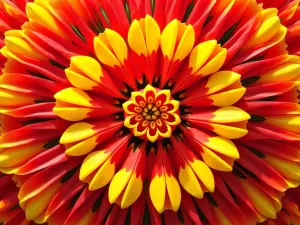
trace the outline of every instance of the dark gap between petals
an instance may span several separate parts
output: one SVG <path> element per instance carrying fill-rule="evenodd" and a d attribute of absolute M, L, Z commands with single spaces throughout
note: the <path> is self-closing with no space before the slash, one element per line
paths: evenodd
<path fill-rule="evenodd" d="M 161 79 L 159 76 L 156 81 L 156 79 L 154 79 L 152 86 L 158 88 L 159 88 L 161 80 Z"/>
<path fill-rule="evenodd" d="M 110 22 L 108 17 L 107 14 L 104 9 L 100 6 L 101 13 L 102 13 L 107 23 L 110 25 Z"/>
<path fill-rule="evenodd" d="M 124 8 L 129 22 L 131 25 L 131 15 L 129 6 L 128 1 L 125 1 L 124 4 Z"/>
<path fill-rule="evenodd" d="M 69 209 L 73 208 L 80 196 L 86 187 L 85 185 L 81 190 L 80 190 L 71 198 L 68 208 Z"/>
<path fill-rule="evenodd" d="M 256 181 L 260 181 L 260 180 L 254 173 L 247 169 L 237 162 L 235 162 L 235 166 L 237 167 L 247 175 L 252 178 L 256 180 Z"/>
<path fill-rule="evenodd" d="M 39 78 L 48 80 L 52 81 L 54 80 L 52 80 L 46 76 L 40 73 L 36 72 L 34 72 L 27 70 L 28 74 L 29 72 L 31 76 L 38 77 Z"/>
<path fill-rule="evenodd" d="M 250 117 L 249 121 L 256 122 L 264 122 L 266 119 L 264 117 L 260 116 L 251 116 L 251 119 Z"/>
<path fill-rule="evenodd" d="M 117 131 L 117 133 L 121 133 L 120 137 L 123 137 L 127 135 L 131 134 L 131 132 L 128 128 L 124 127 L 123 127 Z"/>
<path fill-rule="evenodd" d="M 239 177 L 243 179 L 247 179 L 247 177 L 234 166 L 233 168 L 233 172 Z"/>
<path fill-rule="evenodd" d="M 185 99 L 186 99 L 186 95 L 185 97 L 180 97 L 180 95 L 181 95 L 188 89 L 184 89 L 184 90 L 178 92 L 173 95 L 173 98 L 176 100 L 181 101 Z"/>
<path fill-rule="evenodd" d="M 254 76 L 249 78 L 244 79 L 240 82 L 243 84 L 241 85 L 245 87 L 250 85 L 254 83 L 260 79 L 262 77 L 258 76 Z"/>
<path fill-rule="evenodd" d="M 146 155 L 148 156 L 150 154 L 151 150 L 154 150 L 156 155 L 157 151 L 157 142 L 151 143 L 153 142 L 148 142 L 146 146 Z M 143 142 L 142 139 L 141 141 Z"/>
<path fill-rule="evenodd" d="M 154 15 L 155 7 L 156 3 L 155 0 L 151 0 L 152 16 Z"/>
<path fill-rule="evenodd" d="M 162 225 L 166 225 L 165 218 L 164 219 L 164 214 L 161 214 L 161 219 Z"/>
<path fill-rule="evenodd" d="M 65 68 L 68 68 L 63 65 L 51 59 L 49 60 L 52 65 L 63 70 L 67 69 Z"/>
<path fill-rule="evenodd" d="M 36 118 L 38 119 L 33 119 L 22 122 L 22 123 L 24 126 L 38 123 L 49 121 L 53 120 L 54 119 L 44 118 Z"/>
<path fill-rule="evenodd" d="M 206 224 L 208 224 L 208 221 L 204 213 L 203 213 L 193 197 L 192 196 L 192 200 L 196 209 L 198 215 L 202 221 Z"/>
<path fill-rule="evenodd" d="M 134 144 L 133 148 L 133 152 L 135 152 L 138 148 L 144 141 L 141 139 L 137 137 L 133 136 L 129 141 L 128 145 L 126 146 L 128 147 L 133 144 Z"/>
<path fill-rule="evenodd" d="M 79 164 L 78 166 L 69 171 L 62 177 L 61 182 L 62 183 L 64 183 L 71 179 L 79 168 L 80 166 Z"/>
<path fill-rule="evenodd" d="M 60 141 L 60 138 L 55 138 L 57 139 L 54 139 L 46 143 L 43 147 L 43 148 L 48 149 L 50 149 L 58 145 Z"/>
<path fill-rule="evenodd" d="M 209 14 L 205 21 L 203 25 L 203 28 L 205 28 L 208 23 L 212 20 L 213 16 L 210 14 Z"/>
<path fill-rule="evenodd" d="M 178 218 L 181 223 L 184 224 L 184 218 L 182 213 L 180 209 L 179 209 L 177 213 Z"/>
<path fill-rule="evenodd" d="M 256 149 L 251 147 L 247 146 L 244 145 L 245 148 L 254 154 L 258 157 L 261 158 L 265 158 L 265 155 L 263 153 Z"/>
<path fill-rule="evenodd" d="M 124 113 L 123 112 L 119 112 L 114 114 L 111 116 L 115 116 L 114 122 L 115 121 L 124 121 L 125 117 L 124 119 Z"/>
<path fill-rule="evenodd" d="M 103 33 L 104 29 L 103 30 L 98 26 L 95 24 L 94 25 L 91 21 L 87 21 L 89 22 L 87 23 L 90 28 L 95 32 L 93 33 L 100 34 L 98 33 Z"/>
<path fill-rule="evenodd" d="M 263 60 L 266 54 L 262 55 L 256 56 L 250 59 L 239 64 L 240 65 L 252 62 L 260 61 Z"/>
<path fill-rule="evenodd" d="M 124 82 L 124 84 L 127 90 L 125 91 L 120 90 L 122 94 L 126 97 L 130 98 L 131 96 L 131 92 L 135 91 L 134 90 L 134 89 L 130 87 L 127 83 Z"/>
<path fill-rule="evenodd" d="M 175 84 L 176 83 L 170 84 L 170 80 L 164 85 L 163 89 L 167 89 L 172 90 L 174 88 Z"/>
<path fill-rule="evenodd" d="M 234 193 L 234 191 L 230 188 L 226 182 L 224 182 L 224 183 L 230 194 L 232 198 L 236 204 L 239 204 L 238 196 Z"/>
<path fill-rule="evenodd" d="M 103 224 L 105 224 L 108 218 L 111 213 L 111 212 L 113 209 L 113 205 L 114 207 L 113 203 L 107 213 L 103 219 Z"/>
<path fill-rule="evenodd" d="M 78 37 L 85 42 L 86 44 L 87 42 L 85 38 L 79 29 L 79 28 L 74 25 L 71 25 L 72 30 L 78 35 L 76 36 L 80 36 Z"/>
<path fill-rule="evenodd" d="M 288 215 L 290 216 L 290 213 L 284 208 L 282 208 L 282 212 L 283 211 Z M 292 223 L 289 225 L 294 225 Z"/>
<path fill-rule="evenodd" d="M 171 146 L 172 148 L 172 142 L 171 144 L 170 139 L 166 138 L 162 140 L 162 143 L 164 148 L 167 153 L 168 151 L 168 150 Z"/>
<path fill-rule="evenodd" d="M 124 108 L 122 107 L 123 103 L 127 102 L 123 99 L 115 98 L 114 99 L 119 102 L 115 104 L 112 105 L 120 108 Z"/>
<path fill-rule="evenodd" d="M 131 207 L 130 207 L 127 213 L 125 220 L 125 225 L 130 225 L 131 223 Z"/>
<path fill-rule="evenodd" d="M 204 194 L 212 205 L 218 208 L 218 205 L 216 201 L 211 194 L 207 192 L 207 193 Z"/>
<path fill-rule="evenodd" d="M 21 205 L 17 204 L 15 205 L 6 212 L 6 214 L 7 214 L 12 211 L 17 209 L 21 207 L 19 206 Z"/>
<path fill-rule="evenodd" d="M 35 104 L 47 103 L 51 102 L 55 102 L 55 100 L 53 99 L 49 100 L 45 100 L 37 99 L 38 100 L 34 100 Z"/>
<path fill-rule="evenodd" d="M 97 21 L 95 23 L 97 28 L 97 32 L 99 33 L 103 33 L 105 29 L 98 14 L 94 8 L 93 9 L 94 13 L 96 16 L 97 17 Z"/>
<path fill-rule="evenodd" d="M 136 84 L 139 90 L 142 89 L 147 86 L 148 82 L 145 74 L 143 74 L 143 79 L 141 84 L 138 80 L 136 80 Z"/>
<path fill-rule="evenodd" d="M 218 42 L 222 47 L 233 35 L 233 34 L 237 27 L 239 23 L 238 21 L 237 23 L 230 27 L 224 34 L 220 39 Z"/>
<path fill-rule="evenodd" d="M 274 101 L 279 98 L 277 97 L 279 96 L 271 96 L 269 97 L 265 97 L 267 98 L 260 99 L 260 101 Z"/>
<path fill-rule="evenodd" d="M 145 204 L 144 214 L 143 219 L 143 225 L 150 225 L 150 214 L 148 206 L 148 204 Z"/>
<path fill-rule="evenodd" d="M 192 0 L 192 1 L 188 6 L 184 15 L 182 22 L 185 23 L 188 19 L 194 7 L 194 0 Z"/>
<path fill-rule="evenodd" d="M 93 213 L 100 207 L 102 200 L 104 196 L 104 192 L 102 192 L 96 200 L 93 205 L 92 210 Z"/>
<path fill-rule="evenodd" d="M 180 115 L 187 115 L 192 113 L 188 112 L 188 109 L 193 108 L 190 106 L 181 106 L 179 107 L 180 113 Z"/>
<path fill-rule="evenodd" d="M 178 125 L 175 130 L 173 132 L 175 137 L 182 141 L 183 141 L 183 133 L 180 127 Z"/>

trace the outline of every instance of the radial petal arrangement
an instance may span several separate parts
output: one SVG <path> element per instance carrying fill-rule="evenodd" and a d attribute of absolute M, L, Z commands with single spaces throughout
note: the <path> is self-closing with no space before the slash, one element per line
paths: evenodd
<path fill-rule="evenodd" d="M 260 4 L 253 0 L 148 0 L 118 0 L 113 3 L 108 0 L 38 0 L 26 4 L 26 17 L 28 21 L 19 29 L 6 32 L 1 53 L 7 59 L 0 80 L 0 107 L 1 125 L 0 148 L 0 170 L 7 178 L 13 175 L 18 188 L 18 200 L 27 220 L 54 225 L 165 225 L 250 225 L 260 223 L 273 224 L 277 217 L 289 222 L 284 212 L 277 213 L 283 208 L 298 215 L 293 201 L 289 197 L 290 189 L 300 185 L 300 110 L 298 92 L 300 73 L 300 58 L 296 47 L 299 34 L 297 27 L 297 9 L 299 1 L 290 1 L 279 6 L 285 8 L 278 12 L 274 5 Z"/>

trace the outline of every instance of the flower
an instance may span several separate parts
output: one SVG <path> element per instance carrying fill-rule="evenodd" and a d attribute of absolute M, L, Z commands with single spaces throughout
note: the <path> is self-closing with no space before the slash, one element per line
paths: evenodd
<path fill-rule="evenodd" d="M 299 5 L 300 1 L 298 0 L 282 0 L 276 1 L 260 0 L 257 2 L 259 2 L 263 3 L 263 7 L 266 8 L 277 8 L 279 12 L 278 15 L 280 17 L 282 24 L 288 28 L 288 31 L 286 37 L 286 43 L 288 44 L 288 48 L 287 48 L 290 54 L 300 55 L 300 47 L 298 39 L 299 35 L 300 24 L 299 19 L 300 21 L 300 7 Z"/>
<path fill-rule="evenodd" d="M 5 32 L 14 29 L 20 29 L 20 28 L 26 20 L 27 22 L 27 17 L 25 13 L 25 7 L 26 3 L 32 1 L 32 0 L 4 0 L 0 2 L 0 48 L 4 47 L 4 43 L 3 41 Z M 6 58 L 1 55 L 0 56 L 0 69 L 2 69 L 4 65 Z"/>
<path fill-rule="evenodd" d="M 61 224 L 185 224 L 256 224 L 269 218 L 274 219 L 281 208 L 281 196 L 289 188 L 298 186 L 300 181 L 299 166 L 299 115 L 298 92 L 300 69 L 300 57 L 287 54 L 285 40 L 287 28 L 282 25 L 275 9 L 264 9 L 253 0 L 243 1 L 215 1 L 211 0 L 185 1 L 176 0 L 162 1 L 116 1 L 114 5 L 109 1 L 88 0 L 38 1 L 26 4 L 26 11 L 29 21 L 23 25 L 21 30 L 6 33 L 2 53 L 8 59 L 0 79 L 0 112 L 4 126 L 10 126 L 9 131 L 4 129 L 0 139 L 0 155 L 5 155 L 0 162 L 0 172 L 15 175 L 20 190 L 18 196 L 20 205 L 25 211 L 27 219 L 38 223 Z"/>
<path fill-rule="evenodd" d="M 282 205 L 283 203 L 282 209 L 278 214 L 278 216 L 276 220 L 267 220 L 267 221 L 261 224 L 266 225 L 285 225 L 296 224 L 300 223 L 300 213 L 299 208 L 300 204 L 299 193 L 299 188 L 294 188 L 296 189 L 290 189 L 286 192 L 284 197 L 282 199 Z"/>
<path fill-rule="evenodd" d="M 18 198 L 18 189 L 15 184 L 13 180 L 13 176 L 9 175 L 1 174 L 0 181 L 1 185 L 0 186 L 1 190 L 0 201 L 0 221 L 1 223 L 6 225 L 23 224 L 31 225 L 35 224 L 34 222 L 30 222 L 26 220 L 24 212 L 19 205 Z"/>

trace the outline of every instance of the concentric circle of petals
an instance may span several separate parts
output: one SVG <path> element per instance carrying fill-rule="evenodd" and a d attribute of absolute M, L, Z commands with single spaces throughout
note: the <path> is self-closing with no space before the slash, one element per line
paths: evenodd
<path fill-rule="evenodd" d="M 286 189 L 299 185 L 299 143 L 298 119 L 299 109 L 297 88 L 299 76 L 299 57 L 287 55 L 284 40 L 287 30 L 280 22 L 276 9 L 264 9 L 254 1 L 171 0 L 163 1 L 116 1 L 114 5 L 107 1 L 38 1 L 27 4 L 26 11 L 29 21 L 18 31 L 6 32 L 2 54 L 8 59 L 0 80 L 0 109 L 3 127 L 0 139 L 0 172 L 17 174 L 17 183 L 21 187 L 18 198 L 27 218 L 39 223 L 60 224 L 183 224 L 254 224 L 270 218 L 274 219 L 282 206 L 280 199 Z M 178 102 L 178 122 L 170 136 L 150 141 L 137 137 L 126 125 L 126 114 L 134 115 L 139 109 L 128 110 L 124 115 L 124 102 L 138 102 L 137 98 L 148 85 L 169 95 L 169 101 Z"/>
<path fill-rule="evenodd" d="M 258 0 L 259 3 L 263 3 L 263 7 L 266 8 L 277 8 L 279 12 L 278 13 L 279 18 L 280 18 L 283 25 L 287 27 L 288 31 L 286 37 L 286 42 L 288 46 L 288 50 L 291 54 L 300 55 L 299 35 L 300 27 L 300 4 L 299 6 L 300 1 L 298 0 L 284 0 L 274 1 L 262 0 Z"/>

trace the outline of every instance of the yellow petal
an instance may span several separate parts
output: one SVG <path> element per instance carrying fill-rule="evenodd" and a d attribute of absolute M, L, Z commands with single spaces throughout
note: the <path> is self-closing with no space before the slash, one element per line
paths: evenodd
<path fill-rule="evenodd" d="M 46 210 L 50 202 L 59 189 L 60 187 L 60 183 L 56 183 L 42 192 L 30 199 L 25 202 L 25 212 L 27 220 L 33 220 L 36 218 Z"/>
<path fill-rule="evenodd" d="M 87 56 L 74 56 L 72 57 L 71 58 L 71 68 L 74 67 L 81 71 L 83 74 L 87 76 L 93 80 L 97 82 L 100 82 L 103 75 L 102 69 L 98 61 L 91 57 Z"/>
<path fill-rule="evenodd" d="M 75 225 L 84 225 L 91 224 L 92 220 L 93 213 L 92 210 L 88 210 L 79 220 L 80 221 L 77 221 Z"/>
<path fill-rule="evenodd" d="M 199 44 L 193 49 L 190 55 L 189 62 L 189 67 L 193 68 L 192 69 L 192 74 L 196 73 L 204 64 L 206 62 L 213 52 L 217 45 L 217 41 L 215 40 L 211 40 Z"/>
<path fill-rule="evenodd" d="M 206 76 L 214 73 L 220 70 L 224 63 L 227 55 L 227 51 L 225 48 L 221 48 L 218 44 L 216 48 L 217 50 L 217 54 L 199 70 L 196 74 L 197 75 Z"/>
<path fill-rule="evenodd" d="M 163 31 L 161 36 L 161 40 L 160 45 L 164 56 L 165 56 L 170 60 L 172 60 L 174 53 L 176 41 L 177 40 L 178 26 L 179 21 L 175 19 L 174 19 L 167 25 Z"/>
<path fill-rule="evenodd" d="M 29 96 L 24 94 L 9 90 L 0 88 L 0 97 L 1 101 L 0 102 L 0 106 L 9 107 L 19 107 L 33 104 L 36 99 L 35 97 Z"/>
<path fill-rule="evenodd" d="M 210 96 L 209 98 L 214 101 L 213 104 L 214 105 L 220 107 L 224 107 L 232 105 L 239 101 L 242 98 L 246 91 L 246 88 L 239 88 L 237 89 L 232 90 L 224 92 L 223 92 L 216 94 Z"/>
<path fill-rule="evenodd" d="M 280 115 L 276 116 L 269 116 L 265 117 L 266 119 L 266 123 L 276 126 L 291 132 L 298 133 L 299 135 L 300 131 L 300 116 L 298 115 Z"/>
<path fill-rule="evenodd" d="M 231 158 L 238 159 L 239 157 L 239 153 L 236 147 L 233 142 L 228 139 L 221 137 L 218 136 L 214 137 L 210 137 L 208 138 L 208 142 L 203 142 L 204 145 L 209 148 L 217 152 L 226 156 L 233 157 Z"/>
<path fill-rule="evenodd" d="M 120 64 L 118 60 L 114 54 L 106 45 L 103 41 L 102 39 L 106 38 L 106 37 L 105 34 L 101 33 L 103 34 L 99 34 L 99 36 L 94 38 L 94 46 L 96 55 L 100 62 L 111 67 L 117 66 L 120 67 Z M 104 35 L 105 37 L 103 37 Z"/>
<path fill-rule="evenodd" d="M 38 59 L 44 59 L 47 58 L 40 53 L 30 44 L 25 40 L 23 38 L 12 36 L 6 36 L 4 41 L 9 50 L 13 52 L 21 55 L 25 55 L 28 57 Z"/>
<path fill-rule="evenodd" d="M 203 162 L 195 159 L 194 161 L 190 163 L 191 166 L 195 173 L 201 181 L 210 192 L 213 192 L 215 187 L 214 177 L 211 171 L 207 165 Z"/>
<path fill-rule="evenodd" d="M 299 181 L 300 181 L 300 165 L 299 163 L 284 159 L 276 156 L 268 155 L 267 155 L 265 159 L 268 163 L 282 175 L 292 180 Z"/>
<path fill-rule="evenodd" d="M 109 159 L 104 162 L 104 163 L 100 168 L 92 180 L 89 186 L 89 190 L 91 190 L 91 191 L 99 189 L 103 187 L 109 183 L 113 177 L 115 173 L 115 166 L 113 162 L 112 164 L 110 159 Z"/>
<path fill-rule="evenodd" d="M 258 84 L 263 83 L 270 83 L 277 82 L 288 81 L 292 80 L 299 75 L 300 75 L 300 64 L 292 63 L 283 63 L 283 64 L 268 72 L 264 74 L 262 74 L 260 78 L 257 82 Z"/>
<path fill-rule="evenodd" d="M 21 165 L 21 164 L 26 162 L 30 159 L 39 154 L 42 149 L 44 144 L 37 143 L 32 145 L 30 144 L 25 146 L 21 146 L 5 149 L 5 151 L 1 151 L 0 158 L 0 167 L 13 167 Z"/>
<path fill-rule="evenodd" d="M 190 194 L 195 197 L 200 199 L 203 198 L 203 193 L 202 189 L 194 172 L 191 167 L 187 164 L 186 163 L 185 168 L 180 168 L 179 175 L 179 180 L 182 187 Z"/>
<path fill-rule="evenodd" d="M 195 33 L 193 27 L 190 25 L 188 25 L 179 43 L 176 51 L 174 57 L 173 61 L 180 60 L 182 60 L 188 56 L 192 49 L 194 45 L 195 41 Z"/>
<path fill-rule="evenodd" d="M 69 69 L 66 69 L 65 72 L 67 77 L 71 84 L 77 88 L 81 89 L 82 90 L 93 90 L 93 87 L 97 87 L 98 85 L 97 83 L 92 80 L 85 77 L 80 74 L 77 73 Z"/>
<path fill-rule="evenodd" d="M 248 129 L 247 131 L 246 127 L 239 127 L 229 126 L 221 124 L 216 124 L 210 123 L 214 130 L 213 131 L 217 134 L 225 138 L 231 139 L 235 139 L 240 138 L 244 136 L 248 133 Z"/>
<path fill-rule="evenodd" d="M 214 153 L 214 152 L 203 146 L 203 152 L 201 152 L 201 154 L 205 163 L 211 168 L 220 171 L 228 172 L 232 171 L 233 161 L 232 159 L 231 165 Z"/>
<path fill-rule="evenodd" d="M 119 61 L 122 65 L 124 64 L 124 60 L 127 59 L 128 53 L 128 49 L 126 43 L 122 37 L 121 35 L 114 31 L 109 29 L 106 29 L 104 33 L 106 34 L 107 38 L 108 39 L 115 54 Z"/>
<path fill-rule="evenodd" d="M 77 105 L 88 107 L 92 107 L 91 101 L 93 100 L 83 91 L 79 89 L 75 88 L 66 88 L 59 92 L 54 95 L 55 99 L 60 101 L 72 104 Z"/>
<path fill-rule="evenodd" d="M 95 127 L 91 124 L 84 122 L 80 122 L 72 125 L 64 132 L 60 140 L 61 145 L 62 144 L 66 144 L 75 142 L 83 140 L 92 136 L 96 134 L 97 132 L 92 128 Z"/>
<path fill-rule="evenodd" d="M 256 210 L 264 216 L 268 218 L 276 219 L 276 211 L 273 204 L 271 198 L 268 196 L 260 189 L 254 185 L 250 184 L 250 182 L 244 180 L 241 182 L 248 197 Z"/>
<path fill-rule="evenodd" d="M 164 210 L 166 194 L 166 185 L 165 174 L 163 174 L 160 176 L 156 175 L 153 179 L 150 184 L 149 191 L 150 197 L 153 204 L 156 210 L 160 213 L 162 213 Z"/>
<path fill-rule="evenodd" d="M 101 151 L 95 151 L 89 154 L 84 160 L 81 166 L 80 170 L 79 179 L 83 181 L 86 178 L 96 169 L 106 161 L 110 155 L 111 154 L 105 153 L 105 150 Z"/>
<path fill-rule="evenodd" d="M 209 77 L 206 87 L 206 88 L 210 89 L 207 92 L 208 95 L 219 91 L 229 86 L 234 83 L 240 79 L 241 75 L 232 71 L 220 71 L 216 73 L 215 73 Z"/>
<path fill-rule="evenodd" d="M 132 174 L 132 170 L 127 171 L 126 167 L 116 173 L 111 181 L 109 188 L 108 194 L 109 200 L 111 204 L 115 203 L 115 202 L 118 198 L 122 192 L 126 187 Z"/>
<path fill-rule="evenodd" d="M 76 144 L 71 147 L 67 148 L 65 152 L 67 155 L 72 156 L 80 156 L 85 155 L 92 151 L 97 145 L 98 144 L 97 139 L 99 136 L 100 135 L 95 135 Z"/>
<path fill-rule="evenodd" d="M 218 222 L 219 225 L 234 225 L 234 224 L 230 222 L 230 221 L 219 208 L 215 207 L 213 207 L 213 209 L 215 212 L 215 217 Z"/>
<path fill-rule="evenodd" d="M 245 48 L 251 48 L 257 46 L 258 46 L 269 41 L 273 39 L 274 37 L 278 32 L 280 28 L 280 21 L 279 17 L 275 16 L 267 19 L 263 22 L 253 36 L 252 36 L 244 47 Z"/>
<path fill-rule="evenodd" d="M 209 121 L 216 123 L 230 123 L 244 121 L 245 121 L 251 118 L 250 117 L 248 113 L 239 108 L 231 106 L 227 107 L 225 107 L 217 109 L 213 114 L 216 117 L 214 117 Z"/>
<path fill-rule="evenodd" d="M 177 212 L 178 208 L 179 209 L 181 201 L 181 193 L 180 186 L 176 178 L 171 175 L 171 176 L 166 175 L 166 183 L 168 195 L 171 203 L 172 210 L 176 212 Z"/>
<path fill-rule="evenodd" d="M 144 56 L 148 56 L 148 53 L 144 35 L 142 29 L 141 30 L 140 23 L 136 20 L 135 19 L 132 23 L 128 32 L 128 41 L 129 45 L 133 51 L 139 55 L 143 54 Z"/>
<path fill-rule="evenodd" d="M 151 16 L 147 15 L 146 16 L 145 20 L 145 24 L 146 42 L 149 55 L 150 54 L 157 51 L 159 47 L 160 43 L 160 39 L 161 33 L 159 25 L 157 23 Z"/>
<path fill-rule="evenodd" d="M 64 33 L 60 27 L 57 24 L 53 16 L 45 9 L 39 5 L 35 3 L 29 3 L 27 4 L 26 5 L 26 13 L 30 21 L 33 21 L 45 27 L 46 27 L 52 31 L 56 34 L 63 37 L 67 39 L 66 35 Z"/>
<path fill-rule="evenodd" d="M 93 110 L 94 109 L 86 108 L 81 108 L 60 106 L 59 102 L 55 104 L 57 105 L 53 108 L 53 112 L 58 116 L 63 119 L 70 121 L 80 121 L 84 119 L 88 118 L 88 114 L 92 112 Z"/>
<path fill-rule="evenodd" d="M 143 187 L 143 183 L 141 178 L 136 177 L 136 175 L 134 172 L 128 184 L 125 192 L 121 202 L 121 208 L 123 209 L 128 207 L 134 203 L 139 197 L 142 192 Z"/>

